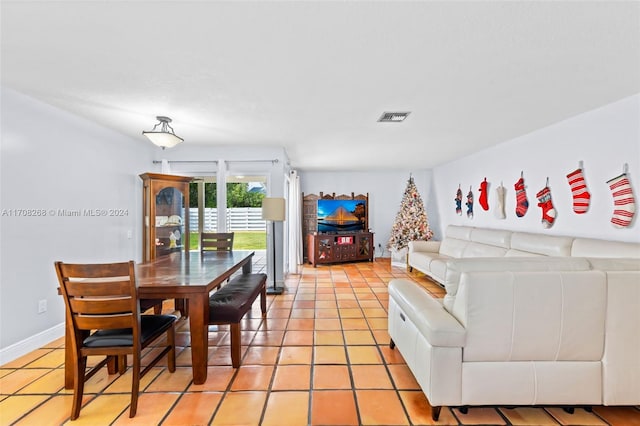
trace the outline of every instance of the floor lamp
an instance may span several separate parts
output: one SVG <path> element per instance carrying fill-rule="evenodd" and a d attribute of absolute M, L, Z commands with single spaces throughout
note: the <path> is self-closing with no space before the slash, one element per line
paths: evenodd
<path fill-rule="evenodd" d="M 273 261 L 273 287 L 267 287 L 267 294 L 282 294 L 285 289 L 282 287 L 277 287 L 276 282 L 276 254 L 277 252 L 276 247 L 275 222 L 285 220 L 285 198 L 272 198 L 264 197 L 262 203 L 262 219 L 268 220 L 272 222 Z"/>

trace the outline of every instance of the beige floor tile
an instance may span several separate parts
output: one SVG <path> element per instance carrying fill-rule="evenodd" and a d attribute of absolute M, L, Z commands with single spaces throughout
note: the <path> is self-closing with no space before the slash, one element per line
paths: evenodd
<path fill-rule="evenodd" d="M 241 366 L 238 370 L 236 375 L 232 382 L 231 389 L 233 391 L 268 390 L 273 375 L 274 367 L 272 366 Z"/>
<path fill-rule="evenodd" d="M 12 373 L 0 378 L 0 394 L 8 395 L 16 392 L 20 389 L 28 385 L 34 381 L 48 374 L 51 370 L 47 369 L 33 369 L 25 368 L 13 371 Z"/>
<path fill-rule="evenodd" d="M 278 365 L 276 369 L 271 389 L 275 391 L 294 390 L 309 390 L 310 388 L 311 365 Z"/>
<path fill-rule="evenodd" d="M 330 390 L 332 391 L 316 391 L 312 391 L 311 425 L 358 425 L 358 418 L 353 391 Z"/>
<path fill-rule="evenodd" d="M 248 426 L 259 425 L 262 411 L 265 404 L 267 392 L 234 392 L 226 395 L 221 403 L 217 413 L 211 424 L 215 426 L 235 426 L 239 425 Z M 246 408 L 251 406 L 251 410 Z"/>
<path fill-rule="evenodd" d="M 22 395 L 18 396 L 10 396 L 0 401 L 0 424 L 5 425 L 11 424 L 38 405 L 45 401 L 49 397 L 46 395 Z"/>
<path fill-rule="evenodd" d="M 64 381 L 64 369 L 59 368 L 57 369 L 49 370 L 49 373 L 42 376 L 19 390 L 18 393 L 23 394 L 34 394 L 47 393 L 52 394 L 63 391 Z"/>
<path fill-rule="evenodd" d="M 112 394 L 108 395 L 99 395 L 89 401 L 85 400 L 78 419 L 66 422 L 65 425 L 84 426 L 111 425 L 126 409 L 127 419 L 131 399 L 129 394 Z M 141 409 L 141 400 L 139 400 L 138 411 Z"/>
<path fill-rule="evenodd" d="M 44 402 L 15 424 L 15 426 L 26 426 L 43 424 L 43 419 L 47 419 L 47 423 L 53 425 L 60 425 L 70 418 L 73 397 L 71 393 L 70 395 L 64 395 L 54 396 Z M 0 419 L 0 424 L 8 424 L 1 421 Z"/>
<path fill-rule="evenodd" d="M 178 393 L 146 393 L 140 394 L 138 403 L 136 416 L 132 418 L 129 417 L 129 407 L 116 419 L 112 426 L 129 425 L 138 425 L 142 426 L 159 424 L 165 415 L 175 403 L 180 396 Z"/>
<path fill-rule="evenodd" d="M 313 347 L 309 346 L 282 346 L 280 357 L 278 363 L 281 364 L 311 364 L 312 360 Z"/>
<path fill-rule="evenodd" d="M 223 396 L 223 393 L 199 392 L 183 394 L 176 404 L 171 410 L 167 417 L 162 423 L 163 426 L 203 425 L 208 425 Z"/>
<path fill-rule="evenodd" d="M 314 364 L 347 364 L 347 360 L 345 352 L 345 348 L 342 346 L 316 346 L 314 356 Z"/>
<path fill-rule="evenodd" d="M 351 371 L 355 389 L 393 389 L 393 385 L 386 368 L 384 365 L 351 365 Z"/>
<path fill-rule="evenodd" d="M 467 414 L 463 414 L 456 408 L 452 409 L 455 415 L 463 425 L 505 425 L 506 423 L 502 417 L 498 413 L 496 409 L 483 407 L 469 407 Z"/>
<path fill-rule="evenodd" d="M 230 366 L 209 366 L 207 369 L 207 379 L 204 384 L 197 385 L 192 383 L 187 390 L 190 392 L 222 391 L 225 391 L 229 386 L 237 370 Z"/>
<path fill-rule="evenodd" d="M 271 392 L 268 399 L 266 408 L 261 426 L 305 425 L 308 424 L 309 398 L 309 391 L 304 392 Z"/>
<path fill-rule="evenodd" d="M 376 346 L 347 346 L 347 351 L 349 358 L 349 362 L 352 364 L 380 364 L 382 360 Z"/>
<path fill-rule="evenodd" d="M 624 406 L 601 406 L 597 407 L 593 407 L 593 412 L 602 418 L 612 426 L 640 426 L 640 407 Z"/>
<path fill-rule="evenodd" d="M 336 330 L 319 330 L 314 332 L 314 345 L 344 345 L 344 340 L 342 331 Z"/>
<path fill-rule="evenodd" d="M 356 396 L 362 425 L 386 425 L 390 424 L 399 425 L 409 425 L 409 421 L 405 414 L 400 401 L 395 391 L 391 390 L 356 390 Z"/>
<path fill-rule="evenodd" d="M 257 346 L 251 345 L 247 350 L 244 358 L 242 361 L 242 365 L 274 365 L 276 362 L 280 351 L 280 347 L 272 346 Z"/>
<path fill-rule="evenodd" d="M 596 414 L 588 412 L 583 409 L 575 409 L 573 414 L 568 413 L 561 408 L 554 407 L 552 408 L 546 408 L 547 412 L 553 416 L 560 424 L 570 426 L 568 425 L 575 426 L 579 425 L 582 426 L 597 426 L 606 425 L 606 422 L 599 418 Z"/>
<path fill-rule="evenodd" d="M 518 407 L 516 408 L 500 408 L 499 410 L 502 414 L 502 415 L 508 419 L 509 423 L 515 426 L 539 426 L 558 425 L 558 422 L 542 408 L 530 407 Z"/>
<path fill-rule="evenodd" d="M 182 392 L 186 390 L 191 383 L 193 378 L 193 373 L 191 368 L 185 367 L 177 367 L 175 372 L 171 373 L 167 369 L 163 369 L 156 379 L 144 390 L 147 392 Z"/>
<path fill-rule="evenodd" d="M 283 346 L 296 346 L 313 345 L 313 331 L 306 331 L 293 330 L 291 331 L 286 331 L 284 337 L 283 342 Z"/>
<path fill-rule="evenodd" d="M 423 392 L 421 391 L 401 391 L 400 394 L 401 399 L 409 415 L 409 417 L 412 423 L 418 425 L 457 425 L 459 424 L 449 409 L 445 407 L 442 408 L 437 422 L 432 420 L 432 408 Z"/>
<path fill-rule="evenodd" d="M 376 343 L 371 332 L 367 330 L 345 330 L 344 335 L 345 343 L 348 345 L 375 345 Z"/>
<path fill-rule="evenodd" d="M 313 375 L 313 389 L 351 389 L 352 385 L 349 367 L 345 365 L 315 365 Z"/>

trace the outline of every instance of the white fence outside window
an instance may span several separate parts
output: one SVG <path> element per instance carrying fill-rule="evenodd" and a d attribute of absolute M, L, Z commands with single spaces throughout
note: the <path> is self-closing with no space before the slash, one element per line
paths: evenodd
<path fill-rule="evenodd" d="M 266 226 L 266 221 L 262 219 L 262 208 L 231 208 L 227 210 L 227 221 L 226 228 L 228 232 L 239 231 L 264 231 Z M 217 221 L 217 208 L 204 208 L 204 230 L 218 230 Z M 198 208 L 189 208 L 189 220 L 190 228 L 193 232 L 198 230 Z"/>

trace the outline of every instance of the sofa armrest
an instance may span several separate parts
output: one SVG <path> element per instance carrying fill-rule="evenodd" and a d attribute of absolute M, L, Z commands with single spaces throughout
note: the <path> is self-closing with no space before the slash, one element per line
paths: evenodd
<path fill-rule="evenodd" d="M 463 347 L 465 342 L 466 330 L 454 316 L 444 309 L 439 300 L 434 298 L 420 286 L 414 282 L 402 279 L 395 279 L 389 283 L 389 295 L 407 317 L 401 317 L 402 321 L 410 320 L 432 346 L 451 347 Z"/>
<path fill-rule="evenodd" d="M 411 241 L 408 243 L 409 253 L 416 252 L 430 252 L 437 253 L 439 252 L 441 241 L 427 241 L 417 240 L 415 241 Z"/>

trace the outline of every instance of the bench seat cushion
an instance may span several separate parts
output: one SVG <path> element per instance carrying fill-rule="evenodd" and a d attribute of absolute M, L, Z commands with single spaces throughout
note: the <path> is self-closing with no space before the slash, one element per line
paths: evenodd
<path fill-rule="evenodd" d="M 235 323 L 239 322 L 246 312 L 250 309 L 252 304 L 260 293 L 266 282 L 267 276 L 264 274 L 244 274 L 234 277 L 232 280 L 210 296 L 209 305 L 209 323 Z"/>

